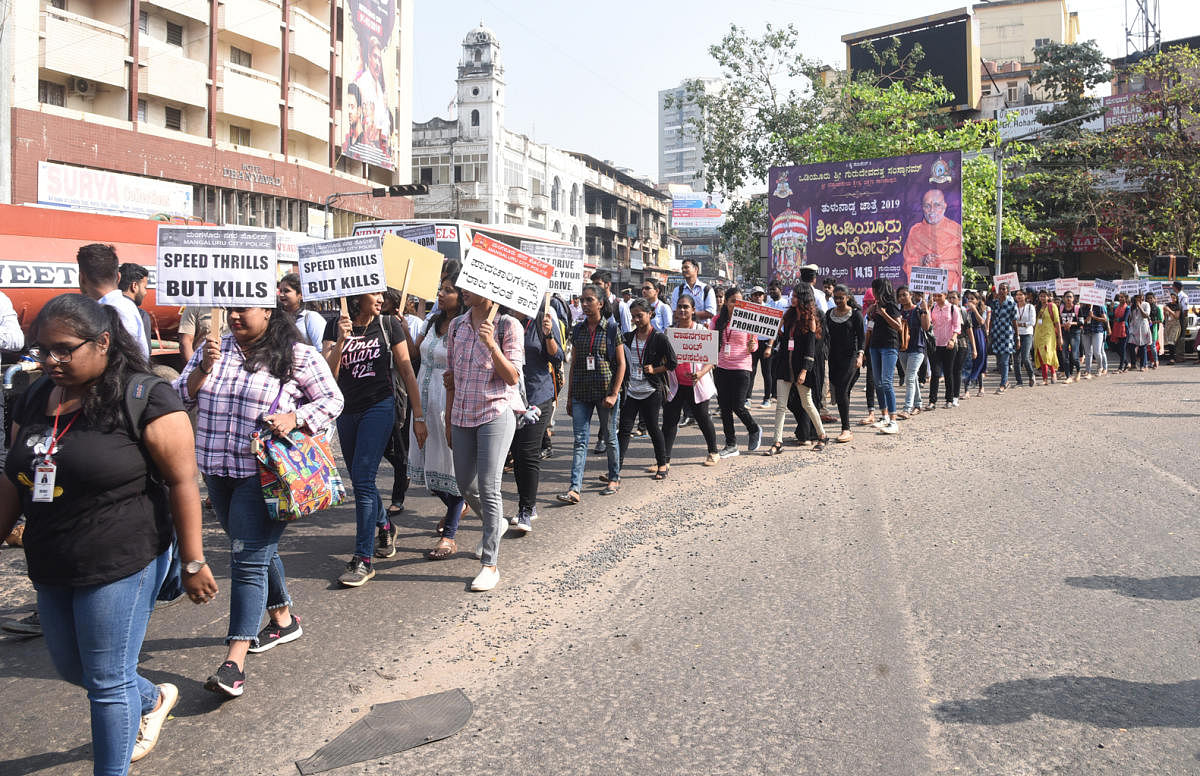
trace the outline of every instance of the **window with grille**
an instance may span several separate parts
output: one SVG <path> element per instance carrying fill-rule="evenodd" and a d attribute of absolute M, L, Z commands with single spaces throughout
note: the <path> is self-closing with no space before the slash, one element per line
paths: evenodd
<path fill-rule="evenodd" d="M 147 117 L 147 104 L 145 100 L 139 99 L 137 102 L 137 120 L 140 122 L 145 122 Z"/>
<path fill-rule="evenodd" d="M 229 138 L 230 142 L 237 145 L 251 146 L 251 129 L 234 125 L 229 125 Z"/>
<path fill-rule="evenodd" d="M 164 124 L 166 128 L 174 130 L 182 130 L 182 110 L 177 108 L 165 107 L 165 120 Z"/>
<path fill-rule="evenodd" d="M 63 107 L 65 106 L 65 89 L 64 85 L 43 80 L 39 80 L 38 85 L 38 97 L 39 103 Z"/>
<path fill-rule="evenodd" d="M 231 46 L 230 51 L 230 61 L 234 64 L 247 68 L 252 68 L 252 56 L 250 52 Z"/>
<path fill-rule="evenodd" d="M 143 10 L 144 11 L 139 11 L 138 28 L 141 33 L 148 33 L 149 27 L 149 16 L 148 12 Z"/>
<path fill-rule="evenodd" d="M 166 27 L 166 40 L 168 44 L 182 47 L 183 43 L 183 26 L 171 22 L 167 22 Z"/>
<path fill-rule="evenodd" d="M 66 10 L 66 0 L 50 0 L 51 7 L 61 10 Z"/>

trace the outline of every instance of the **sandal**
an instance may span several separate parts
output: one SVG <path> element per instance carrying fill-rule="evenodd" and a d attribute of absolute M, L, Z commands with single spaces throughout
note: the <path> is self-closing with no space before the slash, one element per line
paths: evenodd
<path fill-rule="evenodd" d="M 827 436 L 816 441 L 812 448 L 813 452 L 819 452 L 823 451 L 830 440 Z"/>
<path fill-rule="evenodd" d="M 897 420 L 906 420 L 911 417 L 910 413 L 906 411 L 899 411 L 895 416 Z"/>
<path fill-rule="evenodd" d="M 435 547 L 426 553 L 427 558 L 431 560 L 444 560 L 456 554 L 457 548 L 455 540 L 450 538 L 442 538 Z"/>
<path fill-rule="evenodd" d="M 874 413 L 870 413 L 867 417 L 864 418 L 859 421 L 859 425 L 863 426 L 867 426 L 872 425 L 876 422 L 875 418 Z"/>
<path fill-rule="evenodd" d="M 446 519 L 447 518 L 443 517 L 438 522 L 436 529 L 436 534 L 440 536 L 444 532 Z"/>
<path fill-rule="evenodd" d="M 565 493 L 556 495 L 556 499 L 561 503 L 574 505 L 580 503 L 581 499 L 580 495 L 576 491 L 570 490 Z"/>
<path fill-rule="evenodd" d="M 659 467 L 654 465 L 648 467 L 645 471 L 649 474 L 655 474 L 659 472 Z"/>
<path fill-rule="evenodd" d="M 405 509 L 403 505 L 398 506 L 393 504 L 387 508 L 386 513 L 387 518 L 390 520 L 404 513 Z"/>
<path fill-rule="evenodd" d="M 843 430 L 839 436 L 835 439 L 839 443 L 846 443 L 850 442 L 853 438 L 853 434 L 848 430 Z"/>
<path fill-rule="evenodd" d="M 669 473 L 669 465 L 665 465 L 662 467 L 657 469 L 652 478 L 652 479 L 656 481 L 660 481 L 666 479 Z"/>
<path fill-rule="evenodd" d="M 616 480 L 607 483 L 606 487 L 600 491 L 599 495 L 604 496 L 613 495 L 619 492 L 620 488 L 620 481 Z"/>
<path fill-rule="evenodd" d="M 768 450 L 763 453 L 763 455 L 768 456 L 775 456 L 781 454 L 783 450 L 783 446 L 781 442 L 774 442 Z"/>

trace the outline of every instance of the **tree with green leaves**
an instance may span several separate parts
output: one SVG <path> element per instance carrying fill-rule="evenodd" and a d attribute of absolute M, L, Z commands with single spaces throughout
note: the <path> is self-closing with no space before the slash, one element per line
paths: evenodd
<path fill-rule="evenodd" d="M 725 82 L 722 90 L 705 92 L 698 82 L 690 85 L 687 98 L 702 108 L 693 128 L 702 143 L 708 186 L 731 195 L 764 183 L 771 166 L 863 159 L 955 150 L 963 150 L 963 240 L 966 259 L 989 260 L 994 242 L 996 161 L 982 150 L 996 146 L 998 136 L 994 120 L 957 122 L 942 108 L 953 96 L 938 79 L 921 72 L 919 49 L 902 58 L 895 39 L 873 53 L 879 67 L 873 72 L 841 74 L 802 54 L 799 31 L 792 25 L 780 28 L 769 25 L 759 38 L 734 24 L 721 42 L 709 48 Z M 1021 206 L 1006 209 L 1002 226 L 1006 240 L 1032 241 L 1036 237 L 1026 226 Z M 1013 147 L 1009 158 L 1024 159 L 1025 150 Z"/>

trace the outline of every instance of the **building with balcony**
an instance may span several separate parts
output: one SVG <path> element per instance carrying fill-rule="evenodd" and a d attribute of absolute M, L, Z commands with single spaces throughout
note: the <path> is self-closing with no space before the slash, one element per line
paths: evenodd
<path fill-rule="evenodd" d="M 685 81 L 675 88 L 658 91 L 658 183 L 663 184 L 678 184 L 695 191 L 706 191 L 702 143 L 696 132 L 695 122 L 701 118 L 701 109 L 690 96 L 688 90 L 689 81 Z M 705 78 L 695 80 L 706 92 L 720 89 L 723 83 L 721 79 Z"/>
<path fill-rule="evenodd" d="M 458 218 L 483 223 L 520 225 L 542 230 L 550 237 L 584 245 L 583 182 L 586 172 L 584 164 L 570 154 L 504 128 L 505 83 L 500 44 L 494 33 L 481 25 L 464 37 L 457 78 L 456 118 L 435 117 L 412 126 L 412 181 L 431 185 L 430 194 L 416 201 L 416 216 L 428 218 Z"/>
<path fill-rule="evenodd" d="M 1029 80 L 1037 70 L 1035 48 L 1049 43 L 1072 44 L 1079 40 L 1079 15 L 1068 9 L 1066 0 L 997 0 L 993 2 L 976 4 L 973 10 L 979 29 L 979 46 L 982 63 L 980 113 L 991 117 L 996 109 L 1011 108 L 1043 102 L 1050 97 Z"/>
<path fill-rule="evenodd" d="M 81 208 L 136 215 L 166 215 L 219 224 L 250 225 L 321 234 L 325 225 L 321 211 L 329 195 L 409 182 L 413 25 L 411 0 L 395 0 L 391 7 L 389 44 L 374 76 L 392 88 L 381 90 L 394 133 L 386 163 L 366 164 L 343 147 L 343 97 L 362 56 L 354 22 L 356 0 L 13 0 L 0 43 L 3 71 L 12 75 L 3 155 L 12 163 L 0 170 L 0 201 Z M 369 217 L 411 217 L 411 200 L 363 197 L 340 198 L 333 209 L 333 234 L 347 234 L 353 221 Z"/>

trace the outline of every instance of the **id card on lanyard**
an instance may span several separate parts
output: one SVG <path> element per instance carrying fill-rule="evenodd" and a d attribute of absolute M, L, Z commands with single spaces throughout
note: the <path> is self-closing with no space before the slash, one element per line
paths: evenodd
<path fill-rule="evenodd" d="M 58 448 L 58 443 L 81 414 L 77 411 L 61 432 L 58 432 L 58 422 L 61 415 L 61 402 L 56 410 L 54 425 L 46 452 L 41 459 L 35 458 L 33 484 L 31 500 L 36 503 L 50 503 L 54 500 L 57 467 L 54 462 L 53 457 Z"/>

